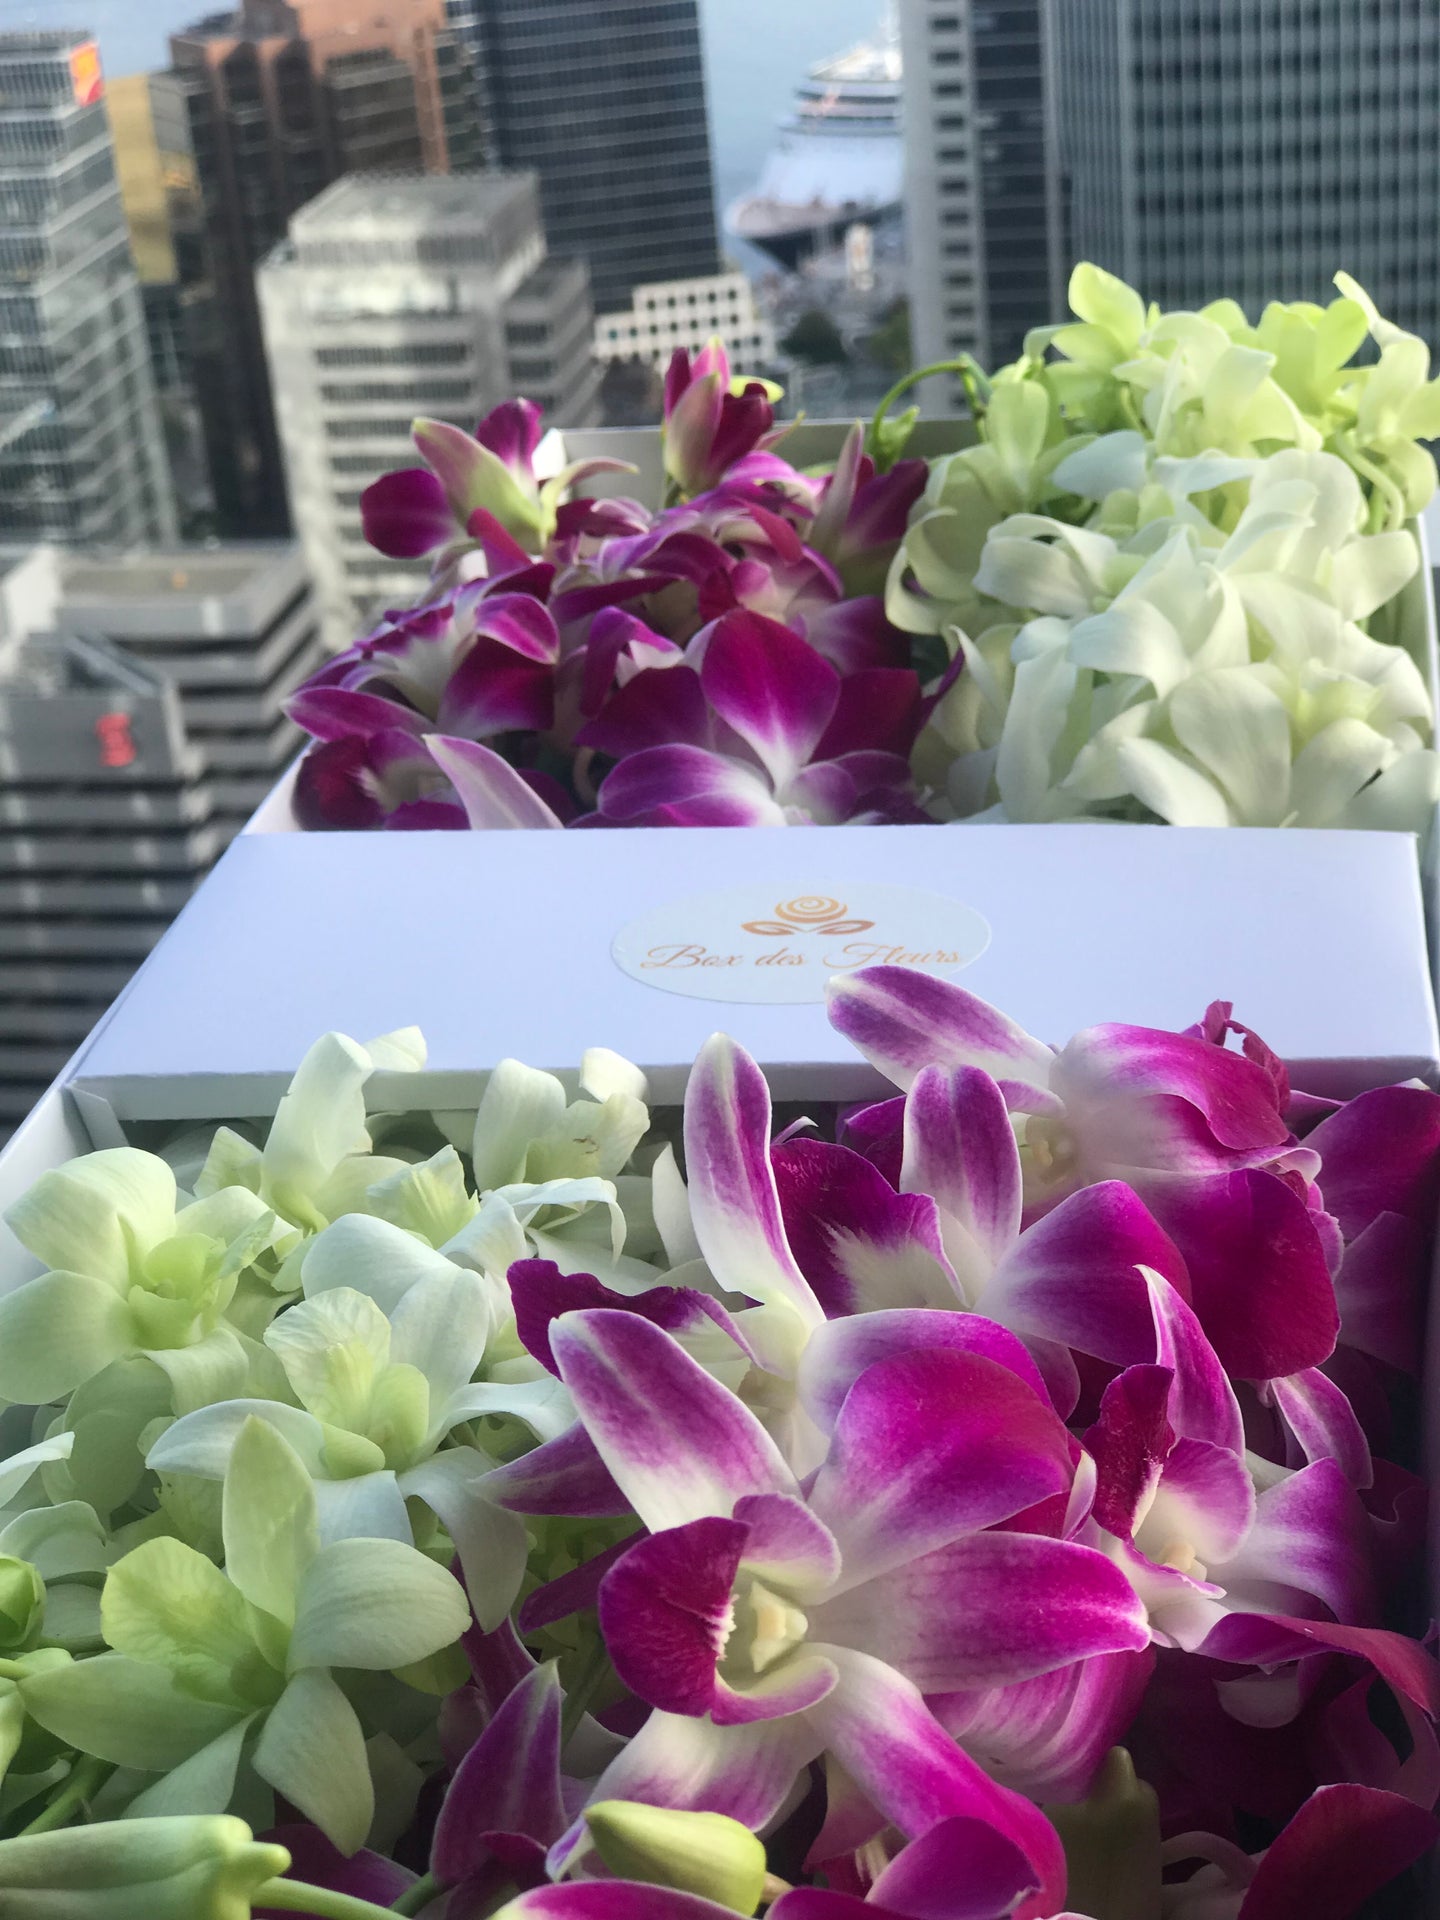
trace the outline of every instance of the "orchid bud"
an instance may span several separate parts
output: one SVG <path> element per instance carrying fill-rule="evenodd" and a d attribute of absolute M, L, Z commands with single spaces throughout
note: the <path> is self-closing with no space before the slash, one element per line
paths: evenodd
<path fill-rule="evenodd" d="M 624 1801 L 604 1801 L 586 1808 L 585 1819 L 604 1864 L 617 1876 L 663 1886 L 709 1899 L 740 1914 L 752 1915 L 760 1901 L 766 1875 L 766 1851 L 757 1837 L 740 1823 L 723 1815 L 672 1810 Z"/>
<path fill-rule="evenodd" d="M 46 1587 L 38 1572 L 28 1561 L 8 1556 L 0 1556 L 0 1653 L 11 1655 L 24 1650 L 38 1634 L 43 1620 Z"/>
<path fill-rule="evenodd" d="M 83 1912 L 87 1920 L 249 1920 L 259 1889 L 288 1870 L 291 1858 L 284 1847 L 256 1842 L 244 1822 L 228 1816 L 156 1817 L 75 1827 L 0 1841 L 0 1909 L 8 1920 L 52 1920 L 57 1913 Z"/>
<path fill-rule="evenodd" d="M 1068 1904 L 1080 1912 L 1106 1915 L 1108 1920 L 1158 1920 L 1160 1909 L 1161 1864 L 1158 1801 L 1154 1789 L 1137 1778 L 1130 1755 L 1123 1747 L 1112 1748 L 1095 1778 L 1090 1795 L 1078 1804 L 1046 1807 L 1046 1813 L 1062 1838 L 1067 1864 Z"/>

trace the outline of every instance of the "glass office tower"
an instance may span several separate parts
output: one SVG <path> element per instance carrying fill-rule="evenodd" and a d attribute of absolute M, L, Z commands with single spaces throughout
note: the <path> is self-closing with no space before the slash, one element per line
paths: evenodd
<path fill-rule="evenodd" d="M 472 43 L 491 158 L 499 167 L 534 170 L 540 177 L 544 228 L 552 255 L 586 258 L 596 311 L 628 309 L 637 283 L 713 275 L 720 270 L 697 0 L 623 0 L 601 7 L 592 0 L 448 0 L 449 18 Z"/>
<path fill-rule="evenodd" d="M 0 33 L 0 539 L 13 543 L 49 540 L 72 544 L 131 544 L 175 539 L 175 509 L 147 346 L 146 323 L 116 177 L 97 46 L 82 32 Z"/>

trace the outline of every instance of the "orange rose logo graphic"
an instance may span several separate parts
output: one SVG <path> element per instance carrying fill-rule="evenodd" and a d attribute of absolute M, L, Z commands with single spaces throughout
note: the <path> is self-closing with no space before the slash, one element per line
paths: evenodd
<path fill-rule="evenodd" d="M 773 938 L 788 937 L 807 932 L 827 936 L 857 934 L 870 930 L 875 924 L 872 920 L 847 918 L 848 906 L 830 896 L 799 896 L 776 906 L 774 920 L 758 920 L 742 923 L 743 930 L 757 936 Z"/>

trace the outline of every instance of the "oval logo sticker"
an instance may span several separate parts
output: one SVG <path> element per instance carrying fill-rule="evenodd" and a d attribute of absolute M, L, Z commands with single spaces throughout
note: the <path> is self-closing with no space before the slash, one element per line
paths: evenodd
<path fill-rule="evenodd" d="M 956 972 L 978 958 L 990 944 L 991 928 L 978 911 L 950 897 L 905 886 L 858 882 L 845 888 L 829 887 L 777 900 L 758 886 L 701 894 L 655 908 L 622 927 L 611 946 L 615 961 L 628 976 L 657 989 L 699 999 L 751 1003 L 820 1003 L 831 976 L 873 965 L 905 965 L 942 975 Z"/>

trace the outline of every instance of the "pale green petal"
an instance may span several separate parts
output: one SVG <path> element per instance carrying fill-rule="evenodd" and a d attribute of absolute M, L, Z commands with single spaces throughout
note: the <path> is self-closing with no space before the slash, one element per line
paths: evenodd
<path fill-rule="evenodd" d="M 265 1344 L 277 1354 L 301 1403 L 323 1422 L 362 1433 L 375 1378 L 390 1362 L 390 1327 L 387 1317 L 370 1297 L 349 1287 L 338 1287 L 298 1303 L 272 1323 L 265 1336 Z"/>
<path fill-rule="evenodd" d="M 18 1684 L 30 1716 L 65 1744 L 113 1764 L 155 1772 L 170 1771 L 231 1727 L 242 1714 L 236 1708 L 212 1704 L 180 1690 L 168 1671 L 113 1653 L 40 1672 Z"/>
<path fill-rule="evenodd" d="M 0 1554 L 30 1561 L 47 1581 L 61 1580 L 77 1573 L 102 1572 L 108 1564 L 105 1528 L 92 1508 L 81 1502 L 68 1501 L 58 1505 L 33 1508 L 17 1515 L 0 1530 Z M 68 1442 L 74 1436 L 66 1434 L 57 1437 Z"/>
<path fill-rule="evenodd" d="M 572 1401 L 562 1383 L 547 1374 L 540 1380 L 497 1382 L 478 1381 L 457 1391 L 444 1407 L 443 1422 L 445 1431 L 473 1418 L 507 1415 L 523 1421 L 541 1442 L 557 1438 L 573 1425 L 576 1417 Z"/>
<path fill-rule="evenodd" d="M 58 1432 L 0 1462 L 0 1507 L 4 1507 L 16 1498 L 36 1471 L 45 1463 L 69 1458 L 74 1448 L 74 1434 L 67 1432 Z M 6 1545 L 0 1550 L 24 1558 L 33 1557 L 18 1545 Z M 8 1540 L 11 1530 L 8 1526 L 0 1539 Z"/>
<path fill-rule="evenodd" d="M 258 1705 L 268 1683 L 253 1639 L 243 1595 L 205 1556 L 176 1540 L 163 1537 L 148 1541 L 125 1556 L 109 1571 L 102 1600 L 102 1617 L 106 1639 L 117 1652 L 168 1671 L 188 1690 L 211 1701 L 238 1706 Z"/>
<path fill-rule="evenodd" d="M 1231 814 L 1223 794 L 1205 775 L 1161 743 L 1147 738 L 1118 742 L 1115 751 L 1117 767 L 1130 792 L 1154 813 L 1174 826 L 1231 826 Z"/>
<path fill-rule="evenodd" d="M 303 1577 L 288 1659 L 292 1674 L 308 1666 L 386 1670 L 418 1661 L 459 1639 L 471 1618 L 464 1592 L 450 1574 L 415 1550 L 392 1540 L 350 1539 L 324 1546 Z"/>
<path fill-rule="evenodd" d="M 4 1214 L 8 1225 L 24 1245 L 49 1267 L 94 1275 L 120 1285 L 128 1280 L 134 1259 L 174 1232 L 176 1188 L 173 1170 L 159 1157 L 129 1147 L 95 1152 L 46 1173 Z"/>
<path fill-rule="evenodd" d="M 167 1473 L 193 1473 L 212 1480 L 224 1479 L 238 1434 L 248 1418 L 257 1417 L 271 1424 L 300 1458 L 312 1476 L 320 1472 L 325 1443 L 324 1427 L 310 1413 L 284 1404 L 247 1397 L 200 1409 L 179 1419 L 153 1442 L 146 1462 L 156 1471 Z"/>
<path fill-rule="evenodd" d="M 44 1614 L 43 1631 L 46 1642 L 57 1644 L 77 1655 L 100 1652 L 104 1644 L 100 1610 L 100 1589 L 76 1582 L 60 1582 L 47 1587 Z"/>
<path fill-rule="evenodd" d="M 1291 751 L 1289 719 L 1283 704 L 1249 669 L 1235 668 L 1194 676 L 1177 689 L 1170 702 L 1169 717 L 1177 740 L 1228 795 L 1237 825 L 1278 826 L 1290 811 L 1289 782 Z"/>
<path fill-rule="evenodd" d="M 590 1048 L 582 1057 L 579 1079 L 581 1090 L 591 1098 L 602 1102 L 617 1093 L 642 1103 L 648 1100 L 648 1083 L 642 1070 L 608 1048 Z"/>
<path fill-rule="evenodd" d="M 1072 271 L 1068 291 L 1070 309 L 1081 319 L 1103 329 L 1121 349 L 1132 351 L 1138 345 L 1146 323 L 1146 308 L 1141 296 L 1115 276 L 1089 262 L 1080 262 Z"/>
<path fill-rule="evenodd" d="M 699 1243 L 692 1223 L 686 1186 L 672 1145 L 667 1143 L 656 1160 L 652 1172 L 652 1202 L 656 1224 L 669 1267 L 674 1268 L 702 1258 Z"/>
<path fill-rule="evenodd" d="M 452 1262 L 391 1221 L 362 1214 L 346 1214 L 313 1238 L 304 1255 L 301 1270 L 305 1295 L 312 1299 L 338 1288 L 349 1288 L 367 1296 L 387 1315 L 394 1311 L 410 1287 L 420 1280 L 453 1271 Z M 461 1235 L 469 1230 L 468 1222 L 460 1231 Z"/>
<path fill-rule="evenodd" d="M 0 1783 L 4 1782 L 11 1763 L 18 1751 L 26 1723 L 26 1709 L 20 1694 L 14 1687 L 0 1691 Z"/>
<path fill-rule="evenodd" d="M 618 1255 L 623 1247 L 625 1222 L 613 1185 L 597 1176 L 571 1179 L 558 1179 L 532 1184 L 518 1184 L 496 1190 L 497 1196 L 509 1204 L 522 1227 L 528 1227 L 537 1217 L 553 1209 L 573 1217 L 591 1209 L 608 1215 L 610 1244 L 613 1253 Z M 558 1223 L 552 1219 L 545 1222 L 552 1232 Z"/>
<path fill-rule="evenodd" d="M 1341 823 L 1347 827 L 1413 832 L 1423 837 L 1431 831 L 1434 808 L 1440 801 L 1440 755 L 1428 749 L 1403 755 L 1351 801 Z"/>
<path fill-rule="evenodd" d="M 182 1207 L 175 1217 L 174 1233 L 203 1235 L 218 1242 L 233 1254 L 226 1269 L 232 1271 L 246 1264 L 269 1243 L 276 1225 L 274 1213 L 258 1195 L 241 1186 L 230 1185 Z"/>
<path fill-rule="evenodd" d="M 427 1045 L 420 1027 L 412 1026 L 395 1030 L 365 1042 L 364 1047 L 375 1071 L 398 1072 L 414 1072 L 424 1069 L 428 1055 Z"/>
<path fill-rule="evenodd" d="M 0 1299 L 0 1399 L 36 1406 L 61 1398 L 135 1347 L 130 1314 L 122 1296 L 104 1280 L 76 1272 L 53 1272 L 30 1282 Z"/>
<path fill-rule="evenodd" d="M 475 1449 L 462 1446 L 437 1455 L 403 1475 L 401 1486 L 406 1496 L 422 1499 L 439 1517 L 454 1544 L 464 1573 L 467 1593 L 483 1631 L 493 1631 L 504 1621 L 519 1595 L 527 1558 L 526 1528 L 520 1517 L 497 1506 L 485 1496 L 484 1477 L 493 1464 Z"/>
<path fill-rule="evenodd" d="M 1341 719 L 1322 729 L 1295 758 L 1291 780 L 1291 825 L 1320 828 L 1336 825 L 1353 799 L 1393 757 L 1393 751 L 1383 737 L 1359 719 Z"/>
<path fill-rule="evenodd" d="M 147 1356 L 165 1373 L 171 1384 L 174 1410 L 181 1415 L 243 1394 L 249 1379 L 250 1361 L 238 1335 L 223 1325 L 189 1347 L 144 1350 Z"/>
<path fill-rule="evenodd" d="M 523 1180 L 530 1144 L 561 1121 L 568 1101 L 560 1079 L 508 1058 L 498 1063 L 487 1082 L 476 1116 L 472 1152 L 475 1186 L 479 1194 Z"/>
<path fill-rule="evenodd" d="M 148 1360 L 138 1356 L 115 1362 L 81 1386 L 72 1397 L 64 1417 L 64 1426 L 75 1434 L 74 1449 L 69 1460 L 44 1470 L 47 1490 L 52 1500 L 80 1499 L 93 1506 L 103 1520 L 132 1497 L 144 1475 L 143 1434 L 152 1423 L 173 1413 L 169 1380 Z"/>
<path fill-rule="evenodd" d="M 223 1519 L 226 1576 L 248 1602 L 289 1626 L 294 1621 L 295 1599 L 303 1573 L 320 1549 L 316 1495 L 304 1463 L 273 1425 L 251 1415 L 236 1436 L 224 1482 Z"/>
<path fill-rule="evenodd" d="M 325 1546 L 342 1539 L 389 1539 L 413 1546 L 413 1532 L 405 1501 L 393 1470 L 383 1469 L 334 1480 L 317 1480 L 313 1483 L 318 1509 L 320 1537 Z"/>
<path fill-rule="evenodd" d="M 453 1146 L 446 1146 L 424 1163 L 406 1168 L 372 1185 L 365 1196 L 368 1213 L 420 1237 L 431 1246 L 440 1246 L 474 1217 L 478 1204 L 468 1189 L 460 1157 Z"/>
<path fill-rule="evenodd" d="M 602 1104 L 584 1100 L 572 1103 L 550 1132 L 533 1144 L 527 1157 L 527 1176 L 536 1182 L 568 1177 L 614 1177 L 626 1166 L 649 1126 L 648 1108 L 629 1094 L 613 1094 Z"/>
<path fill-rule="evenodd" d="M 1102 435 L 1078 451 L 1067 455 L 1054 469 L 1052 477 L 1056 485 L 1082 498 L 1098 501 L 1120 489 L 1138 492 L 1147 477 L 1151 448 L 1142 434 L 1129 430 Z"/>
<path fill-rule="evenodd" d="M 306 1054 L 277 1110 L 262 1153 L 263 1193 L 288 1217 L 302 1224 L 325 1224 L 315 1218 L 310 1197 L 348 1154 L 367 1152 L 370 1142 L 365 1122 L 364 1086 L 373 1066 L 365 1050 L 344 1036 L 333 1032 L 321 1038 Z"/>
<path fill-rule="evenodd" d="M 1414 535 L 1403 529 L 1351 541 L 1334 554 L 1329 589 L 1344 618 L 1360 621 L 1400 593 L 1419 568 L 1419 552 Z"/>
<path fill-rule="evenodd" d="M 1025 660 L 1016 668 L 1014 688 L 997 759 L 996 781 L 1010 820 L 1021 823 L 1051 818 L 1050 795 L 1066 769 L 1055 765 L 1052 757 L 1070 721 L 1070 704 L 1076 696 L 1081 674 L 1060 652 Z"/>
<path fill-rule="evenodd" d="M 492 1192 L 485 1196 L 474 1219 L 441 1249 L 448 1258 L 502 1282 L 513 1262 L 526 1257 L 528 1248 L 523 1227 L 513 1206 L 503 1194 Z M 524 1193 L 530 1189 L 518 1187 L 510 1191 Z"/>
<path fill-rule="evenodd" d="M 204 1198 L 231 1187 L 249 1190 L 259 1195 L 262 1172 L 261 1150 L 252 1141 L 231 1128 L 223 1126 L 216 1130 L 202 1169 L 193 1186 L 197 1197 Z"/>
<path fill-rule="evenodd" d="M 472 1380 L 482 1361 L 492 1327 L 491 1294 L 484 1281 L 474 1273 L 446 1261 L 446 1272 L 424 1279 L 409 1290 L 391 1313 L 390 1355 L 394 1362 L 413 1366 L 426 1378 L 429 1388 L 432 1417 L 451 1395 Z M 443 1430 L 432 1425 L 431 1444 L 440 1438 Z"/>
<path fill-rule="evenodd" d="M 246 1738 L 255 1717 L 247 1715 L 131 1801 L 123 1818 L 218 1814 L 226 1812 L 234 1795 L 236 1775 Z"/>
<path fill-rule="evenodd" d="M 1069 638 L 1069 658 L 1074 664 L 1111 673 L 1137 676 L 1150 684 L 1159 698 L 1167 696 L 1190 672 L 1190 663 L 1174 626 L 1159 609 L 1141 598 L 1117 600 L 1107 611 L 1076 623 Z"/>
<path fill-rule="evenodd" d="M 362 1728 L 354 1709 L 328 1673 L 312 1670 L 296 1674 L 267 1718 L 252 1759 L 259 1775 L 321 1830 L 342 1853 L 351 1854 L 364 1844 L 373 1818 L 374 1800 Z"/>

